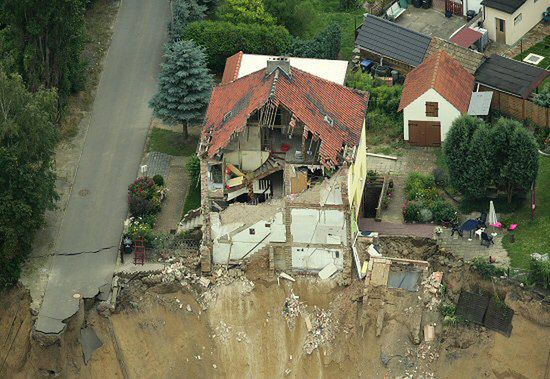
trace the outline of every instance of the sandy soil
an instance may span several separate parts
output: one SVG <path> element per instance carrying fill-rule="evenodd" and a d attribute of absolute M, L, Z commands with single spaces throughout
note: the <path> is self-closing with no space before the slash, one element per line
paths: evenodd
<path fill-rule="evenodd" d="M 416 316 L 431 317 L 417 300 L 419 294 L 379 287 L 370 292 L 368 303 L 357 302 L 362 289 L 358 283 L 348 287 L 341 287 L 329 282 L 320 282 L 313 278 L 300 278 L 296 283 L 256 281 L 252 290 L 241 280 L 216 288 L 217 298 L 205 312 L 190 289 L 162 286 L 147 288 L 137 280 L 128 289 L 119 312 L 111 315 L 114 334 L 109 332 L 109 321 L 91 309 L 86 322 L 94 328 L 104 345 L 96 351 L 89 365 L 83 364 L 77 328 L 71 326 L 60 346 L 44 348 L 30 342 L 31 315 L 28 309 L 29 296 L 21 289 L 8 292 L 0 301 L 0 377 L 24 378 L 59 373 L 63 377 L 105 378 L 123 377 L 124 365 L 130 378 L 272 378 L 276 377 L 307 378 L 361 377 L 376 378 L 403 376 L 447 378 L 544 378 L 549 351 L 550 329 L 531 321 L 522 315 L 522 307 L 535 310 L 518 299 L 511 338 L 473 326 L 436 328 L 437 342 L 413 344 L 412 332 Z M 303 344 L 310 336 L 303 315 L 296 317 L 294 327 L 290 328 L 283 314 L 284 304 L 291 291 L 299 296 L 311 318 L 315 306 L 331 312 L 330 325 L 336 328 L 335 338 L 307 355 Z M 381 307 L 385 312 L 380 336 L 376 337 L 377 319 Z M 528 316 L 546 322 L 545 314 L 537 313 Z M 385 367 L 381 360 L 381 353 L 392 359 Z M 120 351 L 119 358 L 114 347 L 118 344 Z"/>

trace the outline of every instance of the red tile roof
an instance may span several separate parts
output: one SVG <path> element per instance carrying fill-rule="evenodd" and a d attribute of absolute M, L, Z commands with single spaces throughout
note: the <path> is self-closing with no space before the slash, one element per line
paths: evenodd
<path fill-rule="evenodd" d="M 203 126 L 202 135 L 203 144 L 207 146 L 207 154 L 211 157 L 229 144 L 231 136 L 242 131 L 245 127 L 249 116 L 269 101 L 278 106 L 283 106 L 291 112 L 293 116 L 304 124 L 304 133 L 309 131 L 321 139 L 320 154 L 321 162 L 329 167 L 339 164 L 338 157 L 344 144 L 354 146 L 359 143 L 369 96 L 320 78 L 292 67 L 290 76 L 286 75 L 280 68 L 267 75 L 265 70 L 261 70 L 226 84 L 222 84 L 214 88 Z M 332 126 L 324 119 L 329 116 L 333 121 Z"/>
<path fill-rule="evenodd" d="M 243 51 L 240 51 L 227 59 L 221 83 L 224 84 L 228 83 L 237 79 L 243 55 Z"/>
<path fill-rule="evenodd" d="M 398 111 L 402 110 L 431 88 L 435 90 L 458 110 L 462 113 L 467 112 L 474 84 L 474 76 L 461 66 L 459 62 L 444 51 L 438 51 L 427 58 L 424 62 L 409 73 L 406 77 Z"/>
<path fill-rule="evenodd" d="M 467 27 L 464 27 L 452 37 L 451 36 L 450 41 L 460 46 L 468 48 L 475 42 L 481 38 L 482 34 L 474 30 Z"/>

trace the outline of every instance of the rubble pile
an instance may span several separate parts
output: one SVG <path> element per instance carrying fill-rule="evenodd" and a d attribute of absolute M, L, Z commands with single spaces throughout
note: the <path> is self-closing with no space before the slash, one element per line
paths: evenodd
<path fill-rule="evenodd" d="M 437 308 L 441 302 L 440 294 L 441 294 L 442 279 L 443 273 L 441 272 L 433 272 L 426 280 L 422 281 L 422 285 L 424 289 L 424 293 L 428 295 L 430 300 L 426 304 L 426 308 L 430 310 L 437 309 Z"/>
<path fill-rule="evenodd" d="M 223 341 L 227 341 L 230 338 L 231 334 L 231 327 L 227 325 L 224 321 L 220 321 L 220 322 L 215 328 L 215 334 L 211 337 L 216 338 L 217 338 Z"/>
<path fill-rule="evenodd" d="M 307 354 L 311 354 L 317 348 L 324 343 L 334 340 L 338 323 L 338 321 L 332 322 L 332 312 L 316 307 L 314 309 L 314 318 L 312 322 L 312 327 L 307 336 L 303 346 L 304 350 Z"/>
<path fill-rule="evenodd" d="M 285 300 L 285 301 L 282 313 L 289 327 L 289 329 L 293 329 L 296 321 L 296 317 L 302 313 L 305 309 L 305 304 L 299 300 L 299 296 L 295 295 L 292 290 L 291 293 Z"/>

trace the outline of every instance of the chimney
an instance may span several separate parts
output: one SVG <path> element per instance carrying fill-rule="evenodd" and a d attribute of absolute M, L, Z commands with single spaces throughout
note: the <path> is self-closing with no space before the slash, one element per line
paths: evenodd
<path fill-rule="evenodd" d="M 288 58 L 286 57 L 275 57 L 277 58 L 269 59 L 267 62 L 266 75 L 270 75 L 271 74 L 278 68 L 288 77 L 292 76 L 291 75 L 291 71 L 290 62 Z"/>

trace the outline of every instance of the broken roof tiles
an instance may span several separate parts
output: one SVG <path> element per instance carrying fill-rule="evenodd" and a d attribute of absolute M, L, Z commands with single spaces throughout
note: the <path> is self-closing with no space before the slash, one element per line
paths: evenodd
<path fill-rule="evenodd" d="M 204 123 L 202 134 L 203 144 L 207 145 L 207 155 L 211 157 L 227 146 L 234 134 L 243 131 L 251 114 L 269 102 L 276 106 L 282 106 L 290 111 L 295 118 L 304 124 L 304 129 L 322 140 L 319 153 L 321 162 L 329 167 L 340 164 L 338 157 L 344 145 L 355 146 L 359 141 L 367 107 L 368 97 L 356 91 L 326 80 L 292 67 L 291 74 L 287 75 L 279 68 L 268 75 L 264 69 L 214 88 Z M 326 121 L 327 117 L 332 120 L 332 124 Z"/>

